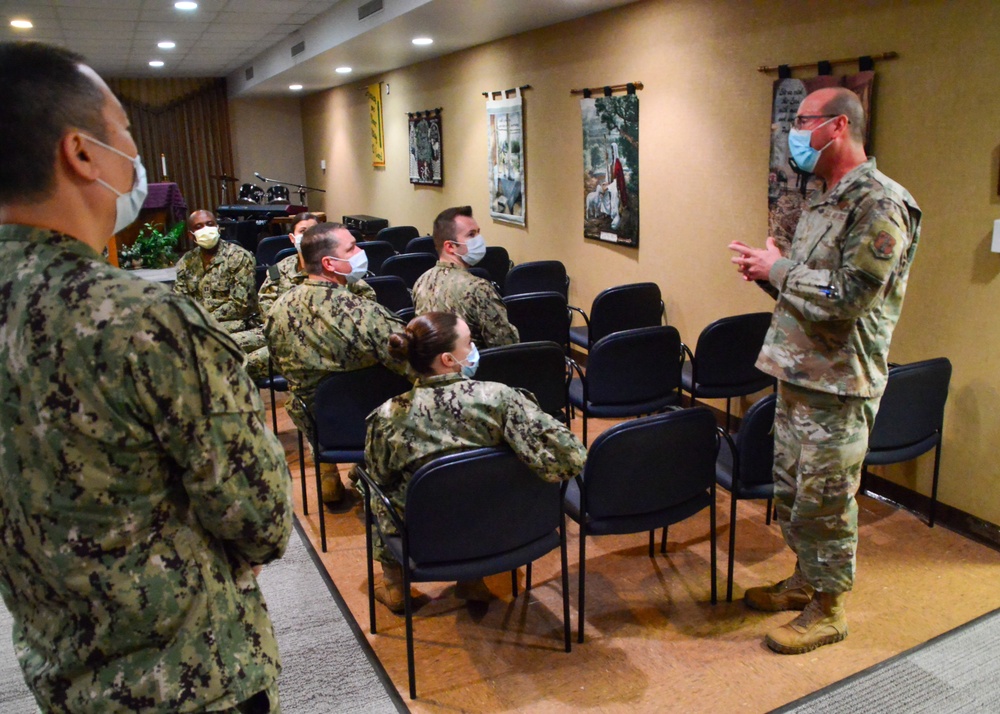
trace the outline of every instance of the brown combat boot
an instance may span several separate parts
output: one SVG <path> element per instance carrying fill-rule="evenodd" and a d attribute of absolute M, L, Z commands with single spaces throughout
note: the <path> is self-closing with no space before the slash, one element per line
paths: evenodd
<path fill-rule="evenodd" d="M 339 474 L 336 464 L 324 463 L 320 465 L 321 477 L 321 497 L 324 503 L 331 505 L 337 505 L 342 501 L 344 494 L 344 487 Z"/>
<path fill-rule="evenodd" d="M 767 634 L 765 640 L 768 647 L 774 651 L 783 654 L 799 654 L 811 651 L 822 646 L 838 642 L 846 638 L 848 631 L 844 607 L 845 593 L 832 594 L 817 591 L 813 599 L 803 612 L 789 623 Z"/>
<path fill-rule="evenodd" d="M 456 597 L 463 600 L 475 602 L 488 602 L 493 599 L 493 595 L 486 585 L 483 578 L 472 580 L 456 582 L 455 593 Z"/>
<path fill-rule="evenodd" d="M 374 594 L 376 600 L 384 605 L 392 612 L 396 614 L 402 613 L 405 609 L 402 567 L 397 564 L 388 564 L 382 563 L 382 578 L 375 583 Z"/>
<path fill-rule="evenodd" d="M 811 602 L 815 590 L 805 579 L 797 565 L 792 576 L 770 586 L 763 586 L 751 588 L 745 592 L 744 599 L 746 605 L 752 609 L 769 612 L 775 612 L 789 610 L 803 610 Z"/>

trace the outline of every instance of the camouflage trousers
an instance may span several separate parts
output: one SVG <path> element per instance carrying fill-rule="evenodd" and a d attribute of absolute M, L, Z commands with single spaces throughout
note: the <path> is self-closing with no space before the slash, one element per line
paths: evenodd
<path fill-rule="evenodd" d="M 859 485 L 870 432 L 880 399 L 829 394 L 779 381 L 775 420 L 774 480 L 777 517 L 787 544 L 796 553 L 804 578 L 820 592 L 841 593 L 852 589 L 855 575 L 858 534 L 858 510 L 855 498 Z"/>
<path fill-rule="evenodd" d="M 268 365 L 269 353 L 266 340 L 263 334 L 263 328 L 256 328 L 230 331 L 230 335 L 247 355 L 246 370 L 253 381 L 258 382 L 268 377 Z M 228 321 L 224 326 L 237 323 Z"/>
<path fill-rule="evenodd" d="M 269 688 L 261 691 L 234 707 L 216 711 L 215 714 L 280 714 L 280 704 L 277 680 Z"/>

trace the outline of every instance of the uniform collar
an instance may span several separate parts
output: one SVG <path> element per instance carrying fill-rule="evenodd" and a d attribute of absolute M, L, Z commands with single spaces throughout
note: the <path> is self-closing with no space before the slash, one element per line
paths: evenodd
<path fill-rule="evenodd" d="M 469 379 L 460 373 L 451 373 L 428 376 L 420 376 L 414 387 L 443 386 L 454 382 Z"/>
<path fill-rule="evenodd" d="M 852 189 L 858 183 L 871 177 L 876 169 L 876 162 L 874 157 L 870 157 L 844 175 L 838 183 L 827 193 L 815 196 L 809 201 L 811 208 L 823 204 L 838 204 L 846 193 Z"/>
<path fill-rule="evenodd" d="M 48 243 L 53 246 L 58 246 L 64 249 L 88 258 L 105 259 L 101 254 L 82 241 L 72 236 L 51 229 L 15 224 L 0 225 L 0 242 L 19 242 Z"/>

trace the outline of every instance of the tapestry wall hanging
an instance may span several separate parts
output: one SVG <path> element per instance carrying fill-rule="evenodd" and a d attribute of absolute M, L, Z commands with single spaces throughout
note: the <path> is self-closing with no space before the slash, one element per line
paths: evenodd
<path fill-rule="evenodd" d="M 525 159 L 522 114 L 522 99 L 520 89 L 514 89 L 514 97 L 495 99 L 490 94 L 487 101 L 488 127 L 488 173 L 490 214 L 493 219 L 520 225 L 525 225 L 526 209 L 524 178 Z"/>
<path fill-rule="evenodd" d="M 385 167 L 383 117 L 381 93 L 381 82 L 367 87 L 367 97 L 369 102 L 372 156 L 372 167 Z"/>
<path fill-rule="evenodd" d="M 409 120 L 409 176 L 411 184 L 443 186 L 442 134 L 440 108 L 432 110 L 408 114 Z"/>
<path fill-rule="evenodd" d="M 771 123 L 771 138 L 768 186 L 768 234 L 773 237 L 784 253 L 790 244 L 804 204 L 813 192 L 824 190 L 823 182 L 814 176 L 797 172 L 789 163 L 788 135 L 800 103 L 809 93 L 822 88 L 840 86 L 850 89 L 859 95 L 864 110 L 867 124 L 864 130 L 866 150 L 868 146 L 872 92 L 874 81 L 874 70 L 867 70 L 848 76 L 821 75 L 806 79 L 780 78 L 774 81 Z"/>
<path fill-rule="evenodd" d="M 588 97 L 581 99 L 583 138 L 583 153 L 584 237 L 638 248 L 639 238 L 639 109 L 638 96 L 631 89 L 628 94 L 616 96 Z"/>

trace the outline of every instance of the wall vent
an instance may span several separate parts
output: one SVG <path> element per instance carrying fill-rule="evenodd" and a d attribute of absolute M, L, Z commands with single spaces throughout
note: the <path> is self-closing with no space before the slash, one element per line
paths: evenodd
<path fill-rule="evenodd" d="M 383 0 L 371 0 L 359 6 L 358 11 L 358 17 L 359 21 L 363 20 L 378 12 L 383 10 L 384 5 Z"/>
<path fill-rule="evenodd" d="M 299 42 L 291 47 L 291 56 L 294 57 L 300 54 L 305 51 L 305 40 Z"/>
<path fill-rule="evenodd" d="M 252 80 L 254 75 L 254 70 L 252 66 L 245 69 L 245 80 L 248 81 Z"/>

